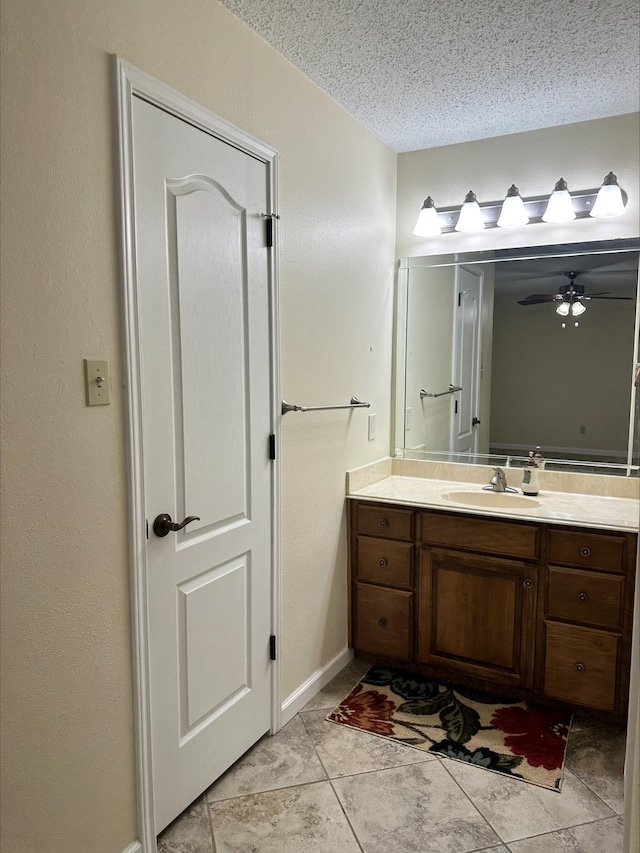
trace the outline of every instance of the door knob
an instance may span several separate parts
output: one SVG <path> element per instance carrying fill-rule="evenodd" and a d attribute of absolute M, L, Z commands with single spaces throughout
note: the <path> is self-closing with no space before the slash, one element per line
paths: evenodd
<path fill-rule="evenodd" d="M 181 530 L 193 521 L 200 520 L 200 518 L 195 516 L 188 516 L 180 523 L 173 523 L 170 514 L 163 513 L 157 516 L 153 523 L 153 530 L 156 536 L 161 537 L 167 536 L 169 532 Z"/>

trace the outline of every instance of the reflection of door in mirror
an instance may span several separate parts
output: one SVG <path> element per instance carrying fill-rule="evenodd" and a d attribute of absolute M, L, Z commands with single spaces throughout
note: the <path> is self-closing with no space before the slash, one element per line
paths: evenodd
<path fill-rule="evenodd" d="M 453 394 L 453 404 L 451 416 L 451 427 L 450 450 L 455 453 L 480 453 L 479 437 L 480 417 L 481 341 L 481 309 L 483 290 L 483 272 L 481 267 L 461 266 L 456 269 L 456 294 L 454 314 L 453 385 L 462 389 Z"/>

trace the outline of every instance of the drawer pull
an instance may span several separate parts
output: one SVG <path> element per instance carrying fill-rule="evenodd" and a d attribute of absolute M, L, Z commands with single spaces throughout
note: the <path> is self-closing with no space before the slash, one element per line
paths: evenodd
<path fill-rule="evenodd" d="M 584 592 L 580 592 L 577 597 L 580 602 L 586 602 L 588 599 L 588 594 Z"/>
<path fill-rule="evenodd" d="M 384 518 L 382 518 L 381 520 L 380 518 L 379 525 L 384 528 L 388 526 L 388 520 Z"/>
<path fill-rule="evenodd" d="M 580 548 L 580 556 L 584 558 L 588 558 L 591 554 L 591 550 L 588 546 L 584 546 Z"/>
<path fill-rule="evenodd" d="M 379 561 L 379 565 L 382 567 L 386 567 L 388 564 L 388 562 L 386 558 L 381 558 Z"/>
<path fill-rule="evenodd" d="M 528 589 L 532 589 L 534 585 L 533 581 L 529 578 L 526 578 L 523 582 L 523 588 Z"/>
<path fill-rule="evenodd" d="M 383 617 L 378 620 L 378 625 L 381 627 L 385 627 L 387 624 L 387 619 L 384 617 Z"/>
<path fill-rule="evenodd" d="M 585 671 L 585 665 L 582 663 L 576 663 L 574 667 L 575 671 L 579 673 L 581 673 Z"/>

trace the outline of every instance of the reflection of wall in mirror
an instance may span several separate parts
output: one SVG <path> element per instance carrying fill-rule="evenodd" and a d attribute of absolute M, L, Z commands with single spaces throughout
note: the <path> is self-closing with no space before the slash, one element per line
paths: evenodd
<path fill-rule="evenodd" d="M 405 432 L 405 448 L 415 450 L 441 450 L 448 447 L 452 404 L 452 395 L 420 399 L 420 389 L 433 393 L 438 393 L 447 389 L 452 380 L 453 319 L 455 286 L 455 266 L 428 269 L 411 269 L 409 273 L 406 376 L 406 395 L 405 406 L 412 411 L 410 429 Z"/>
<path fill-rule="evenodd" d="M 567 458 L 598 458 L 602 460 L 623 462 L 627 451 L 635 308 L 634 301 L 591 300 L 585 313 L 579 317 L 579 327 L 574 326 L 575 318 L 569 317 L 564 328 L 552 302 L 520 307 L 517 294 L 497 293 L 495 299 L 491 413 L 491 446 L 505 450 L 518 447 L 547 446 L 555 455 Z M 622 294 L 633 296 L 636 290 Z"/>

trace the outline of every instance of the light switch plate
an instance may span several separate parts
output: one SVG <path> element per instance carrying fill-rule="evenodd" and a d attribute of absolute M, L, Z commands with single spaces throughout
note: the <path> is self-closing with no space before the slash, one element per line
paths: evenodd
<path fill-rule="evenodd" d="M 94 360 L 84 359 L 85 373 L 86 399 L 86 406 L 93 406 L 106 405 L 110 404 L 110 379 L 109 364 L 108 360 Z"/>
<path fill-rule="evenodd" d="M 368 440 L 371 441 L 375 439 L 376 429 L 376 414 L 368 414 Z"/>

